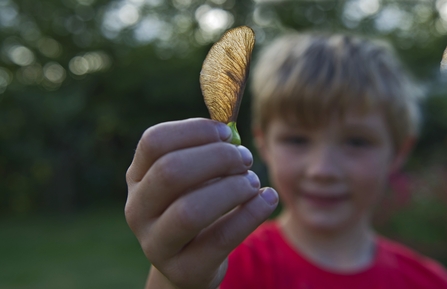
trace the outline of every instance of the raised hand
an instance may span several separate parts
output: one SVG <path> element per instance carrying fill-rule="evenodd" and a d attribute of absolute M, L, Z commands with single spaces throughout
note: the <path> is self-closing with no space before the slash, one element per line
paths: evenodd
<path fill-rule="evenodd" d="M 144 133 L 139 143 L 132 163 L 126 175 L 129 191 L 125 212 L 128 223 L 138 239 L 146 256 L 153 265 L 146 288 L 217 288 L 226 273 L 226 257 L 236 247 L 260 224 L 269 216 L 277 205 L 278 197 L 273 189 L 260 189 L 260 182 L 256 175 L 248 169 L 252 166 L 252 155 L 245 147 L 230 145 L 231 132 L 227 125 L 214 121 L 205 119 L 192 119 L 188 120 L 163 123 L 150 128 Z"/>

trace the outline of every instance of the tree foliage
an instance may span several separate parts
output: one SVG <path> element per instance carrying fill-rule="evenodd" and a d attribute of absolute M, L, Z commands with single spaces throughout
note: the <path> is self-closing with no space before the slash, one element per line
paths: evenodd
<path fill-rule="evenodd" d="M 278 35 L 291 30 L 320 30 L 334 32 L 346 32 L 387 39 L 396 47 L 397 53 L 429 94 L 437 95 L 424 103 L 427 122 L 418 152 L 425 157 L 432 155 L 434 146 L 439 154 L 445 146 L 447 123 L 443 109 L 447 107 L 443 77 L 439 72 L 439 61 L 446 44 L 447 24 L 447 1 L 391 1 L 381 0 L 317 1 L 149 0 L 0 0 L 0 206 L 3 213 L 23 213 L 40 209 L 60 211 L 73 211 L 82 206 L 118 200 L 123 201 L 126 195 L 124 174 L 131 161 L 138 139 L 146 128 L 158 122 L 198 116 L 209 117 L 201 96 L 198 80 L 201 64 L 211 44 L 228 28 L 240 25 L 249 25 L 255 30 L 257 37 L 256 51 Z M 243 101 L 239 120 L 242 138 L 249 147 L 249 91 Z"/>

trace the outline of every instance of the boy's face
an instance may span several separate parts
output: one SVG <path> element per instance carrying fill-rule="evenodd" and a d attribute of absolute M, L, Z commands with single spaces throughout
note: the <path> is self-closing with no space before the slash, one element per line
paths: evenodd
<path fill-rule="evenodd" d="M 332 119 L 330 123 L 317 129 L 306 129 L 298 124 L 290 124 L 278 118 L 271 120 L 265 132 L 255 131 L 256 141 L 261 154 L 268 166 L 271 179 L 280 194 L 285 211 L 291 215 L 294 223 L 304 225 L 313 229 L 328 231 L 342 230 L 359 222 L 368 224 L 370 214 L 372 209 L 380 198 L 385 189 L 390 172 L 396 168 L 398 155 L 394 153 L 391 137 L 381 112 L 375 111 L 362 116 L 351 110 L 342 121 L 336 118 Z"/>

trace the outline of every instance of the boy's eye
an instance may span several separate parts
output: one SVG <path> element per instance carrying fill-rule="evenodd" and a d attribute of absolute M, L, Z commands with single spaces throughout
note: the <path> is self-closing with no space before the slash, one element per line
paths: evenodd
<path fill-rule="evenodd" d="M 369 139 L 362 137 L 351 137 L 347 139 L 347 144 L 353 147 L 358 148 L 368 147 L 373 144 L 372 143 Z"/>
<path fill-rule="evenodd" d="M 288 136 L 290 137 L 285 137 L 284 136 L 283 141 L 288 144 L 301 145 L 307 144 L 309 141 L 309 139 L 303 136 Z"/>

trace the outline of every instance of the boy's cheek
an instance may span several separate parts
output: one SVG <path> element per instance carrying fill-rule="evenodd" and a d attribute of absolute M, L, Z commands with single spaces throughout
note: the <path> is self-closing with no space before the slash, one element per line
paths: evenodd
<path fill-rule="evenodd" d="M 388 180 L 387 174 L 383 172 L 375 175 L 371 174 L 357 183 L 353 188 L 353 196 L 355 200 L 355 203 L 359 210 L 364 210 L 368 212 L 373 209 L 382 198 L 386 191 Z"/>

